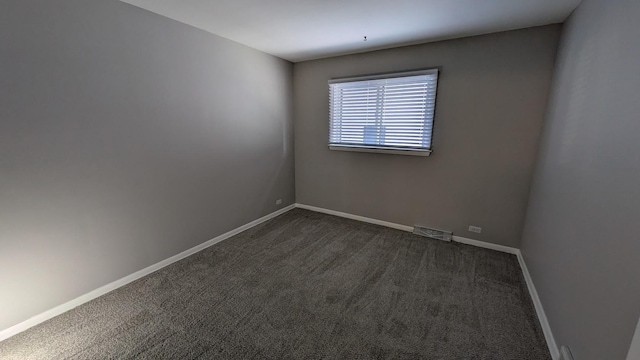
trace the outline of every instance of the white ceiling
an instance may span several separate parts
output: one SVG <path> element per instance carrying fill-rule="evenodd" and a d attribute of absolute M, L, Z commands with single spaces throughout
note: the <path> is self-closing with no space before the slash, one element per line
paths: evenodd
<path fill-rule="evenodd" d="M 460 37 L 563 22 L 582 0 L 248 0 L 121 0 L 123 1 L 288 60 L 295 62 L 331 56 Z M 365 35 L 369 40 L 363 41 Z"/>

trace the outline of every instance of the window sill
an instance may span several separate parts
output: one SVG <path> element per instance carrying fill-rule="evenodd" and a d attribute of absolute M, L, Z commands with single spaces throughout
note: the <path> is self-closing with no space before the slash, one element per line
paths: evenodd
<path fill-rule="evenodd" d="M 378 153 L 383 154 L 402 155 L 417 156 L 428 156 L 431 154 L 431 150 L 402 149 L 400 148 L 379 148 L 360 146 L 334 145 L 329 145 L 330 150 L 344 151 L 357 152 Z"/>

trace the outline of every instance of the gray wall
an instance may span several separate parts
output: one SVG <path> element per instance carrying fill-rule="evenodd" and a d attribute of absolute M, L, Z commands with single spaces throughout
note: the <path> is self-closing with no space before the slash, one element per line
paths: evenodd
<path fill-rule="evenodd" d="M 455 235 L 511 246 L 519 246 L 534 162 L 548 98 L 560 28 L 556 25 L 496 34 L 299 63 L 294 64 L 296 200 L 301 203 L 407 225 L 421 224 L 453 231 Z M 410 156 L 332 151 L 328 150 L 328 80 L 332 78 L 442 66 L 437 102 L 432 155 L 427 158 Z M 483 233 L 478 235 L 467 231 L 469 224 L 483 227 Z"/>
<path fill-rule="evenodd" d="M 633 0 L 585 0 L 566 23 L 561 44 L 547 122 L 545 128 L 525 227 L 522 250 L 558 344 L 570 345 L 576 360 L 625 359 L 640 312 L 640 242 L 638 238 L 640 227 L 640 110 L 640 21 L 640 2 Z"/>
<path fill-rule="evenodd" d="M 292 67 L 291 63 L 117 1 L 42 1 L 0 0 L 0 331 L 5 328 L 276 210 L 275 199 L 282 198 L 284 206 L 294 202 L 292 118 Z"/>

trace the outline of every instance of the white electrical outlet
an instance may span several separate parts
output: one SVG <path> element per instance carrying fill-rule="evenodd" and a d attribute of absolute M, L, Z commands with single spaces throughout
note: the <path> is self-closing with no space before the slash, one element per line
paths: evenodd
<path fill-rule="evenodd" d="M 282 200 L 281 199 L 277 199 L 275 202 L 276 205 L 281 205 L 282 204 Z"/>
<path fill-rule="evenodd" d="M 469 226 L 468 231 L 476 233 L 481 233 L 482 229 L 481 227 L 473 226 Z"/>

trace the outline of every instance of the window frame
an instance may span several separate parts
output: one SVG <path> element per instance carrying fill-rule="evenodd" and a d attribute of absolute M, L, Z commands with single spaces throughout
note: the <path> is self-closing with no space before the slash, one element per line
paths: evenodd
<path fill-rule="evenodd" d="M 339 78 L 333 78 L 328 81 L 329 89 L 329 142 L 328 146 L 330 150 L 376 153 L 401 155 L 424 156 L 429 156 L 432 152 L 433 144 L 432 144 L 437 102 L 437 94 L 442 70 L 441 67 L 433 67 L 424 69 L 400 72 L 386 73 L 349 77 Z M 332 126 L 334 119 L 332 109 L 332 84 L 347 83 L 374 80 L 394 79 L 406 77 L 425 75 L 435 75 L 436 76 L 435 85 L 433 104 L 433 113 L 431 116 L 431 129 L 428 148 L 393 146 L 386 147 L 373 145 L 362 144 L 332 143 Z M 430 101 L 427 105 L 431 105 Z"/>

